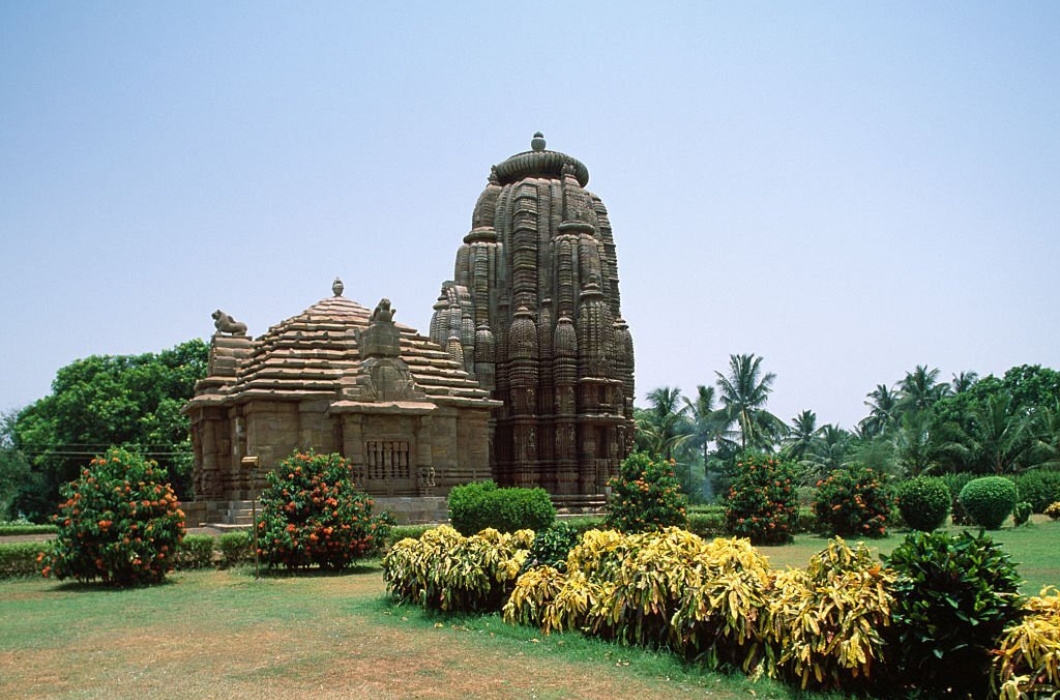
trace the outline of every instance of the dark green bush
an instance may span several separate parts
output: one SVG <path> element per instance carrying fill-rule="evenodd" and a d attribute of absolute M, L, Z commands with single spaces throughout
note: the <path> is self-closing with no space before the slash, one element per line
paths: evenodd
<path fill-rule="evenodd" d="M 607 526 L 623 532 L 632 533 L 661 530 L 668 527 L 685 527 L 687 514 L 687 501 L 674 470 L 674 464 L 661 459 L 655 459 L 644 453 L 634 453 L 625 459 L 621 465 L 618 475 L 610 480 L 611 495 L 608 503 Z"/>
<path fill-rule="evenodd" d="M 571 525 L 563 521 L 555 523 L 547 529 L 536 533 L 529 554 L 526 567 L 530 568 L 548 566 L 561 572 L 566 572 L 567 557 L 571 549 L 579 543 L 581 538 L 580 533 Z"/>
<path fill-rule="evenodd" d="M 688 516 L 687 530 L 707 540 L 726 535 L 726 510 L 724 506 L 715 505 L 695 508 Z"/>
<path fill-rule="evenodd" d="M 1019 499 L 1030 503 L 1034 513 L 1044 513 L 1045 509 L 1052 503 L 1060 500 L 1060 471 L 1044 470 L 1038 469 L 1017 475 L 1015 481 Z"/>
<path fill-rule="evenodd" d="M 185 570 L 211 568 L 215 542 L 213 537 L 209 535 L 187 535 L 178 547 L 176 553 L 175 567 L 179 570 Z"/>
<path fill-rule="evenodd" d="M 391 520 L 389 514 L 373 515 L 374 502 L 366 493 L 357 490 L 351 478 L 349 464 L 339 454 L 317 455 L 311 451 L 307 453 L 293 453 L 268 474 L 268 484 L 261 497 L 262 508 L 258 529 L 258 547 L 261 560 L 269 567 L 283 566 L 290 569 L 300 569 L 315 565 L 327 570 L 341 570 L 349 567 L 357 560 L 380 551 L 388 535 Z"/>
<path fill-rule="evenodd" d="M 749 538 L 754 544 L 783 544 L 792 540 L 798 517 L 798 506 L 794 467 L 789 463 L 779 461 L 769 456 L 749 454 L 736 464 L 736 475 L 728 492 L 726 519 L 726 530 L 736 536 Z"/>
<path fill-rule="evenodd" d="M 943 479 L 935 477 L 918 476 L 899 483 L 896 488 L 897 506 L 906 524 L 912 529 L 930 532 L 940 527 L 944 524 L 952 506 L 952 498 L 948 487 Z"/>
<path fill-rule="evenodd" d="M 852 466 L 848 468 L 835 470 L 825 479 L 818 482 L 814 508 L 820 529 L 827 534 L 845 536 L 884 537 L 892 505 L 892 498 L 879 473 L 867 467 Z"/>
<path fill-rule="evenodd" d="M 1025 501 L 1017 503 L 1013 512 L 1014 524 L 1016 526 L 1022 526 L 1028 522 L 1033 511 L 1031 504 Z"/>
<path fill-rule="evenodd" d="M 547 529 L 554 521 L 556 512 L 546 491 L 540 488 L 498 488 L 493 481 L 483 481 L 455 487 L 450 492 L 448 500 L 449 519 L 453 527 L 465 536 L 470 536 L 490 527 L 501 532 L 513 532 L 523 529 L 538 531 Z"/>
<path fill-rule="evenodd" d="M 391 528 L 388 540 L 388 547 L 404 539 L 409 538 L 418 540 L 425 532 L 437 526 L 430 524 L 420 524 L 418 525 L 396 525 Z"/>
<path fill-rule="evenodd" d="M 815 510 L 810 506 L 799 506 L 798 513 L 794 534 L 816 533 L 820 531 L 820 527 Z"/>
<path fill-rule="evenodd" d="M 960 526 L 965 526 L 973 524 L 972 523 L 960 502 L 959 496 L 961 491 L 967 483 L 976 478 L 974 474 L 968 473 L 946 473 L 939 476 L 946 483 L 951 495 L 951 521 L 953 525 Z"/>
<path fill-rule="evenodd" d="M 246 531 L 237 531 L 224 534 L 217 538 L 217 547 L 221 555 L 221 565 L 227 568 L 254 559 L 252 532 Z"/>
<path fill-rule="evenodd" d="M 969 481 L 960 492 L 960 502 L 965 512 L 974 524 L 990 530 L 999 529 L 1006 518 L 1013 512 L 1016 502 L 1016 488 L 1014 482 L 1008 478 L 997 476 L 988 476 Z"/>
<path fill-rule="evenodd" d="M 898 690 L 918 690 L 925 697 L 986 697 L 992 650 L 1006 626 L 1020 619 L 1022 604 L 1018 591 L 1020 580 L 1016 567 L 998 545 L 985 535 L 974 536 L 966 532 L 953 536 L 943 532 L 913 532 L 884 561 L 898 576 L 891 590 L 895 602 L 892 608 L 892 625 L 888 631 L 888 677 Z"/>
<path fill-rule="evenodd" d="M 31 576 L 39 576 L 41 571 L 40 563 L 47 544 L 42 542 L 23 542 L 19 543 L 0 544 L 0 579 Z"/>
<path fill-rule="evenodd" d="M 47 524 L 34 524 L 26 522 L 19 522 L 17 523 L 0 523 L 0 536 L 13 536 L 34 535 L 53 534 L 58 532 L 58 526 Z"/>

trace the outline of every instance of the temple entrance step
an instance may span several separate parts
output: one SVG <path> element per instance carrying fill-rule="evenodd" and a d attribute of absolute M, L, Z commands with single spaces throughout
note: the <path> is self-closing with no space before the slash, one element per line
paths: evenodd
<path fill-rule="evenodd" d="M 253 522 L 254 502 L 250 500 L 239 500 L 211 504 L 208 514 L 208 523 L 212 526 L 223 526 L 245 528 L 252 526 Z"/>

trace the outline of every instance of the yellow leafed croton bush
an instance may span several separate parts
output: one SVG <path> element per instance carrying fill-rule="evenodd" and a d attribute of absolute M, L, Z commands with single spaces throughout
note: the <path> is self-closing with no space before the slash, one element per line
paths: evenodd
<path fill-rule="evenodd" d="M 465 537 L 449 525 L 426 531 L 419 539 L 406 538 L 396 543 L 383 559 L 383 568 L 388 591 L 400 600 L 444 611 L 497 611 L 508 597 L 527 557 L 534 538 L 534 531 L 520 530 L 512 534 L 502 533 L 490 528 L 470 537 Z"/>
<path fill-rule="evenodd" d="M 1019 700 L 1032 697 L 1053 697 L 1060 692 L 1060 595 L 1055 588 L 1047 587 L 1036 597 L 1031 597 L 1025 605 L 1026 615 L 1017 625 L 1010 627 L 1002 638 L 997 651 L 994 667 L 994 682 L 1001 700 Z"/>
<path fill-rule="evenodd" d="M 536 627 L 548 632 L 572 630 L 624 644 L 669 650 L 688 661 L 714 668 L 733 668 L 794 683 L 806 689 L 872 693 L 910 687 L 895 639 L 926 634 L 907 611 L 911 604 L 930 611 L 940 593 L 933 589 L 899 600 L 896 593 L 913 580 L 908 570 L 881 564 L 863 543 L 852 547 L 837 536 L 802 569 L 775 570 L 748 539 L 705 539 L 678 528 L 632 534 L 609 530 L 586 531 L 562 563 L 538 564 L 529 555 L 535 535 L 527 530 L 505 535 L 489 529 L 467 538 L 446 525 L 397 543 L 383 561 L 388 591 L 402 601 L 445 611 L 501 612 L 506 622 Z M 996 640 L 993 687 L 1004 700 L 1043 697 L 1060 687 L 1060 594 L 1044 592 L 1022 608 L 1026 612 Z M 967 588 L 979 580 L 970 573 L 971 581 L 953 583 Z M 979 552 L 986 542 L 967 545 Z M 988 678 L 980 678 L 985 695 Z"/>

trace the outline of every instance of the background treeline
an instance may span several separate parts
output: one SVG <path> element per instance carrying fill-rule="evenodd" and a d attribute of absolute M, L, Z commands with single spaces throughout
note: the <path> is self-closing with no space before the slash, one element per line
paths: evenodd
<path fill-rule="evenodd" d="M 942 382 L 939 370 L 920 365 L 892 384 L 879 384 L 866 395 L 867 415 L 851 430 L 830 424 L 819 425 L 814 411 L 805 409 L 786 423 L 766 408 L 776 375 L 762 371 L 762 358 L 752 355 L 731 355 L 727 373 L 717 372 L 714 385 L 697 385 L 694 395 L 684 397 L 678 388 L 663 387 L 650 391 L 646 407 L 635 409 L 638 448 L 674 460 L 684 488 L 694 500 L 711 500 L 727 486 L 739 457 L 749 449 L 776 455 L 797 465 L 802 482 L 810 486 L 834 470 L 859 464 L 896 477 L 951 474 L 1013 475 L 1035 470 L 1060 470 L 1060 372 L 1035 365 L 1014 366 L 1001 377 L 964 372 Z"/>

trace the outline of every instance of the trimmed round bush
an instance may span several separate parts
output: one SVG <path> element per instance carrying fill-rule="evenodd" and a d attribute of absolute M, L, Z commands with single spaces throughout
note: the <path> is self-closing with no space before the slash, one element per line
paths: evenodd
<path fill-rule="evenodd" d="M 945 480 L 935 477 L 920 476 L 899 483 L 896 489 L 897 506 L 906 524 L 912 529 L 931 532 L 944 524 L 951 508 L 952 497 Z"/>
<path fill-rule="evenodd" d="M 818 484 L 814 505 L 819 527 L 831 534 L 846 536 L 861 536 L 875 538 L 886 536 L 886 527 L 892 504 L 892 499 L 879 474 L 870 468 L 858 466 L 836 470 Z"/>
<path fill-rule="evenodd" d="M 1035 469 L 1018 475 L 1015 480 L 1019 499 L 1030 503 L 1034 513 L 1044 513 L 1045 509 L 1052 503 L 1060 500 L 1060 471 L 1040 469 Z"/>
<path fill-rule="evenodd" d="M 61 493 L 64 498 L 54 519 L 59 529 L 50 549 L 41 557 L 42 573 L 60 580 L 71 578 L 84 582 L 99 580 L 108 585 L 119 586 L 159 583 L 174 568 L 177 552 L 185 534 L 184 514 L 171 487 L 166 481 L 166 470 L 138 454 L 122 448 L 111 448 L 105 455 L 94 458 L 77 479 L 62 488 Z"/>
<path fill-rule="evenodd" d="M 1016 503 L 1016 487 L 1012 480 L 999 476 L 980 477 L 967 483 L 961 491 L 959 497 L 962 507 L 972 523 L 989 530 L 999 529 L 1006 518 L 1013 513 Z"/>
<path fill-rule="evenodd" d="M 755 544 L 783 544 L 792 541 L 798 517 L 798 499 L 795 487 L 795 471 L 792 465 L 764 455 L 749 455 L 737 464 L 738 473 L 731 486 L 727 499 L 726 526 L 729 532 L 739 537 L 747 537 Z"/>
<path fill-rule="evenodd" d="M 656 531 L 671 527 L 685 527 L 687 523 L 687 500 L 683 493 L 672 462 L 654 459 L 643 453 L 633 453 L 622 462 L 618 476 L 610 480 L 608 484 L 611 489 L 606 525 L 622 532 L 631 533 Z"/>
<path fill-rule="evenodd" d="M 491 480 L 454 487 L 450 492 L 448 499 L 448 509 L 451 525 L 467 538 L 490 527 L 509 534 L 524 529 L 537 531 L 547 529 L 555 520 L 556 511 L 547 492 L 540 488 L 500 488 Z"/>
<path fill-rule="evenodd" d="M 349 567 L 358 559 L 378 552 L 384 543 L 392 521 L 387 513 L 377 517 L 372 514 L 374 502 L 367 494 L 355 488 L 348 462 L 338 454 L 318 455 L 311 451 L 307 453 L 293 453 L 268 474 L 268 484 L 261 497 L 262 510 L 258 524 L 258 554 L 267 566 L 300 569 L 315 565 L 328 570 L 339 570 Z"/>

